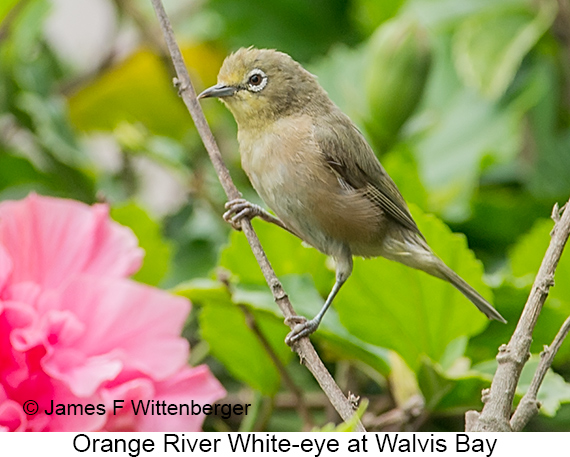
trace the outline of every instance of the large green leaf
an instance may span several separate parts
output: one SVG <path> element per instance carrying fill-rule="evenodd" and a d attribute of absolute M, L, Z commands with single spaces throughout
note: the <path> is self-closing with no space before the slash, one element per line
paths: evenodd
<path fill-rule="evenodd" d="M 353 334 L 370 343 L 397 351 L 410 367 L 418 369 L 422 355 L 426 355 L 434 360 L 438 360 L 444 355 L 447 345 L 461 335 L 475 335 L 485 327 L 487 320 L 472 304 L 449 284 L 424 273 L 382 258 L 371 260 L 356 259 L 353 273 L 335 301 L 335 306 L 343 323 Z M 415 206 L 413 210 L 417 223 L 435 252 L 452 268 L 484 296 L 490 298 L 490 290 L 482 281 L 483 268 L 468 248 L 464 237 L 453 233 L 436 217 L 422 214 Z"/>
<path fill-rule="evenodd" d="M 224 286 L 217 282 L 192 281 L 174 290 L 202 306 L 199 319 L 202 336 L 209 344 L 212 354 L 223 363 L 233 376 L 267 395 L 274 395 L 280 387 L 280 376 L 278 371 L 263 345 L 258 338 L 247 325 L 244 310 L 232 302 L 230 294 Z M 257 325 L 274 352 L 283 364 L 287 364 L 292 356 L 292 351 L 283 342 L 289 329 L 271 313 L 247 307 L 253 316 Z"/>
<path fill-rule="evenodd" d="M 333 283 L 333 274 L 325 265 L 326 257 L 315 249 L 304 245 L 299 239 L 282 229 L 272 224 L 258 220 L 253 220 L 254 226 L 269 260 L 277 275 L 310 273 L 318 290 L 323 294 L 327 294 Z M 229 270 L 243 283 L 258 284 L 265 284 L 264 278 L 246 239 L 243 233 L 234 231 L 231 235 L 229 246 L 222 251 L 220 265 Z"/>
<path fill-rule="evenodd" d="M 342 360 L 361 361 L 383 375 L 387 375 L 390 370 L 388 350 L 365 342 L 348 332 L 346 328 L 341 324 L 337 313 L 333 306 L 326 314 L 317 331 L 313 336 L 323 350 L 323 354 L 327 360 Z M 282 282 L 296 312 L 300 315 L 311 318 L 317 314 L 323 304 L 323 300 L 318 293 L 308 275 L 300 275 L 292 274 L 281 277 Z M 272 295 L 266 285 L 253 285 L 239 284 L 235 289 L 232 295 L 233 303 L 246 303 L 255 308 L 273 313 L 282 322 L 282 314 L 277 308 Z"/>
<path fill-rule="evenodd" d="M 260 221 L 254 221 L 254 226 L 271 263 L 282 282 L 297 313 L 310 318 L 316 315 L 323 303 L 323 296 L 327 296 L 334 282 L 332 271 L 325 266 L 326 257 L 314 249 L 303 245 L 300 240 L 276 226 Z M 233 302 L 238 303 L 246 303 L 255 308 L 271 312 L 281 321 L 282 316 L 276 305 L 244 235 L 235 231 L 230 238 L 230 245 L 222 252 L 220 264 L 231 271 L 239 281 L 233 292 Z M 353 359 L 360 360 L 384 375 L 389 371 L 386 350 L 367 343 L 349 333 L 340 322 L 333 306 L 327 313 L 315 336 L 322 345 L 329 359 Z"/>

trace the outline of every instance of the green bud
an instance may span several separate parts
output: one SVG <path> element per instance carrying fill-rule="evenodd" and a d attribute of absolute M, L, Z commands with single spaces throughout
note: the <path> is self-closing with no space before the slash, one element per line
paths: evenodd
<path fill-rule="evenodd" d="M 368 64 L 365 76 L 365 85 L 368 103 L 368 115 L 364 123 L 367 133 L 379 151 L 385 151 L 393 144 L 401 127 L 415 109 L 422 95 L 429 69 L 431 57 L 427 34 L 417 21 L 404 17 L 399 17 L 380 26 L 370 39 Z"/>

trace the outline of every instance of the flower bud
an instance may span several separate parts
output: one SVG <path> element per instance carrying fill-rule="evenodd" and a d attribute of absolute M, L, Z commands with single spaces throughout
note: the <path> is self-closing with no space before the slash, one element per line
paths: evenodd
<path fill-rule="evenodd" d="M 368 65 L 365 77 L 365 85 L 368 102 L 368 116 L 364 123 L 369 136 L 379 151 L 384 151 L 392 145 L 401 127 L 415 109 L 422 95 L 429 69 L 431 57 L 427 33 L 418 22 L 409 18 L 403 17 L 387 22 L 379 27 L 370 39 Z"/>

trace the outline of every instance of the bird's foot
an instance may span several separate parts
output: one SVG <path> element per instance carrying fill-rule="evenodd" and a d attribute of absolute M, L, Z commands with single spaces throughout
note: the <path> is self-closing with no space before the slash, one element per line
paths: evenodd
<path fill-rule="evenodd" d="M 309 320 L 302 316 L 292 316 L 284 320 L 287 325 L 296 324 L 291 331 L 285 338 L 285 343 L 290 346 L 291 346 L 302 338 L 308 336 L 314 332 L 318 327 L 320 322 L 315 319 Z"/>
<path fill-rule="evenodd" d="M 226 211 L 223 215 L 224 220 L 232 225 L 235 230 L 241 230 L 241 220 L 245 218 L 250 220 L 255 217 L 264 215 L 264 211 L 261 207 L 242 198 L 239 198 L 228 201 L 225 205 Z"/>

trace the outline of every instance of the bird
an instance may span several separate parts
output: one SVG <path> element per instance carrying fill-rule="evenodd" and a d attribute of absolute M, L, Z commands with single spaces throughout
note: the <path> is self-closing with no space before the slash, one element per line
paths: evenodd
<path fill-rule="evenodd" d="M 506 323 L 500 313 L 470 285 L 451 269 L 432 251 L 413 218 L 401 193 L 378 159 L 368 142 L 352 120 L 337 107 L 313 75 L 287 54 L 276 50 L 250 47 L 239 49 L 225 58 L 218 75 L 217 84 L 200 93 L 198 99 L 219 98 L 233 115 L 237 124 L 241 164 L 253 187 L 275 216 L 259 206 L 239 197 L 228 202 L 223 218 L 239 230 L 242 218 L 260 217 L 287 230 L 302 240 L 335 260 L 335 282 L 321 309 L 315 317 L 309 320 L 301 316 L 294 316 L 285 321 L 293 327 L 285 342 L 291 345 L 314 332 L 342 286 L 352 274 L 353 256 L 370 257 L 383 257 L 422 271 L 448 282 L 456 288 L 489 318 Z"/>

